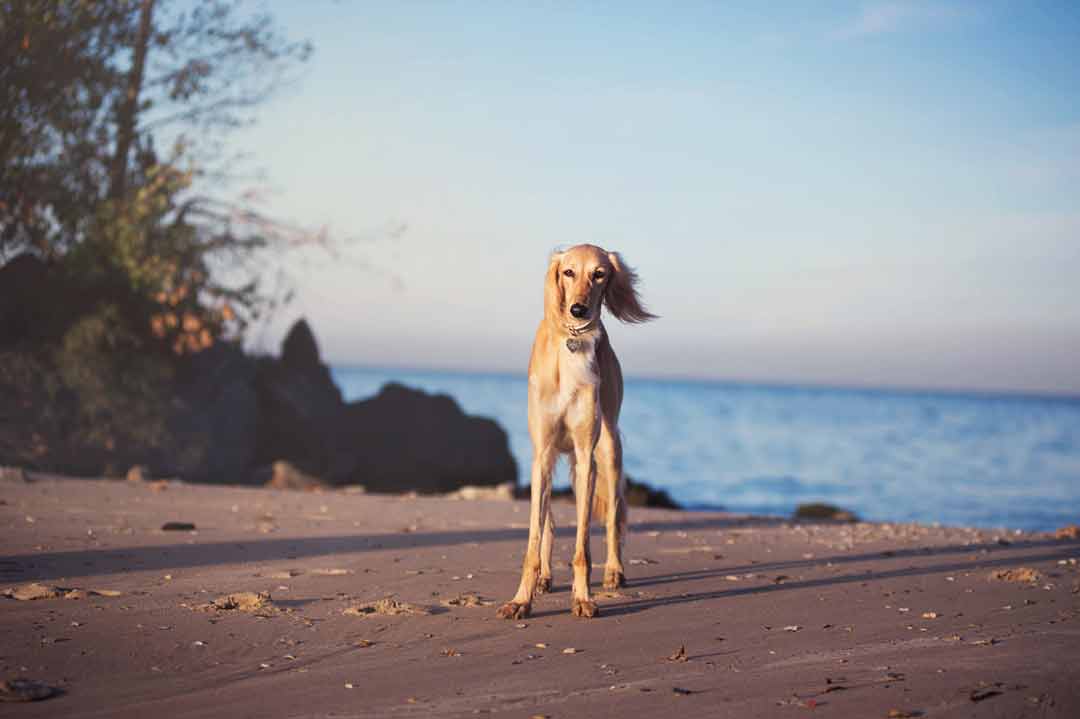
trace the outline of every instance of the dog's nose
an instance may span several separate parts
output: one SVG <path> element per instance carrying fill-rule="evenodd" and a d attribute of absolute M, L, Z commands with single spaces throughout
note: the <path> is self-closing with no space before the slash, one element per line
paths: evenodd
<path fill-rule="evenodd" d="M 571 315 L 576 318 L 581 319 L 587 318 L 589 313 L 589 308 L 582 304 L 576 303 L 571 306 L 570 311 Z"/>

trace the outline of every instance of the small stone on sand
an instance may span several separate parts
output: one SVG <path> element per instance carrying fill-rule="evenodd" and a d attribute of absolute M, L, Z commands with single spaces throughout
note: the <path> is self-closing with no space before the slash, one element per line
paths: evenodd
<path fill-rule="evenodd" d="M 54 688 L 44 683 L 33 680 L 21 678 L 16 678 L 0 682 L 0 702 L 28 702 L 42 700 L 52 696 L 57 692 Z"/>

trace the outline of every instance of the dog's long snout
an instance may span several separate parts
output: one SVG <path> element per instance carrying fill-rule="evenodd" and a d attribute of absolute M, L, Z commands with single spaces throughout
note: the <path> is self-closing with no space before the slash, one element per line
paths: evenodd
<path fill-rule="evenodd" d="M 570 308 L 570 312 L 572 316 L 578 319 L 584 319 L 588 317 L 589 313 L 589 308 L 585 305 L 579 303 L 575 303 Z"/>

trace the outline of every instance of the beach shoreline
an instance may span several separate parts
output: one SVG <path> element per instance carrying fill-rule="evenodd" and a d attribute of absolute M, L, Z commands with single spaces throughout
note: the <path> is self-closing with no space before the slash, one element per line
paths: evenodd
<path fill-rule="evenodd" d="M 375 716 L 568 716 L 645 715 L 768 717 L 813 710 L 840 716 L 1067 716 L 1080 714 L 1080 571 L 1080 542 L 1042 533 L 1009 534 L 977 529 L 910 524 L 815 522 L 710 512 L 633 508 L 626 554 L 629 586 L 615 594 L 599 589 L 604 550 L 601 534 L 593 532 L 593 585 L 602 615 L 590 621 L 570 616 L 567 562 L 572 541 L 572 506 L 556 502 L 555 592 L 538 598 L 527 621 L 497 620 L 494 610 L 515 588 L 527 531 L 528 503 L 520 500 L 465 500 L 434 496 L 364 494 L 346 490 L 308 492 L 184 483 L 73 479 L 34 473 L 30 480 L 0 483 L 0 590 L 39 585 L 77 593 L 26 601 L 0 597 L 0 681 L 23 676 L 59 690 L 58 696 L 18 706 L 18 716 Z M 268 595 L 268 604 L 254 612 L 213 607 L 214 600 L 237 592 Z M 378 615 L 369 604 L 388 597 L 418 608 L 419 614 Z"/>

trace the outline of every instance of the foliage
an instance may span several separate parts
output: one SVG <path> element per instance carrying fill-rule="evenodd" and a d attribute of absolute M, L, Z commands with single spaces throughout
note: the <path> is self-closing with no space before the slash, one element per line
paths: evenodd
<path fill-rule="evenodd" d="M 238 0 L 0 0 L 0 275 L 9 270 L 0 285 L 0 458 L 37 467 L 94 472 L 117 461 L 142 461 L 164 447 L 171 466 L 209 445 L 202 429 L 184 426 L 183 375 L 192 355 L 221 341 L 239 339 L 248 323 L 274 307 L 282 299 L 259 284 L 261 270 L 285 249 L 310 242 L 310 234 L 266 215 L 232 185 L 238 167 L 223 149 L 229 132 L 248 123 L 251 110 L 268 97 L 310 53 L 310 46 L 283 39 L 269 15 L 252 13 Z M 182 437 L 171 436 L 178 418 Z"/>
<path fill-rule="evenodd" d="M 310 46 L 282 39 L 269 16 L 247 13 L 239 1 L 207 0 L 193 4 L 172 0 L 30 0 L 0 3 L 0 262 L 26 250 L 61 263 L 70 277 L 83 286 L 99 282 L 110 294 L 125 285 L 131 301 L 145 311 L 145 330 L 179 353 L 201 350 L 222 336 L 239 336 L 247 324 L 282 299 L 259 287 L 260 256 L 307 242 L 311 235 L 265 215 L 246 200 L 233 201 L 228 183 L 234 168 L 221 148 L 228 131 L 246 123 L 248 111 L 269 96 L 293 66 L 309 57 Z M 173 147 L 164 160 L 157 151 L 162 136 Z"/>

